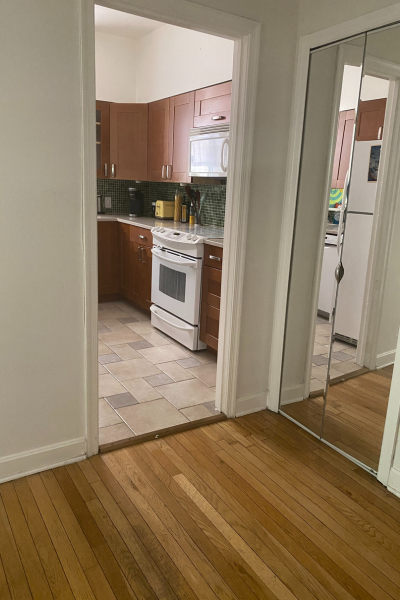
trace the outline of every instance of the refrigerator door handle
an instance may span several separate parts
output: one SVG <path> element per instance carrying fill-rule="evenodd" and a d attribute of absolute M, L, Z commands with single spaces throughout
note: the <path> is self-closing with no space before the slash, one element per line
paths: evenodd
<path fill-rule="evenodd" d="M 339 284 L 342 279 L 344 275 L 344 268 L 342 263 L 340 262 L 339 262 L 335 270 L 335 278 L 338 284 Z"/>

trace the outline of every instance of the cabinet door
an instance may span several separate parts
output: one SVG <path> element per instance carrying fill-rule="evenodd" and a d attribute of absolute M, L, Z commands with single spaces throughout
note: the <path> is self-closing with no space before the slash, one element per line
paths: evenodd
<path fill-rule="evenodd" d="M 189 156 L 189 145 L 190 131 L 193 127 L 194 107 L 194 92 L 191 92 L 170 98 L 169 151 L 170 149 L 167 172 L 167 178 L 174 182 L 189 182 L 188 170 Z"/>
<path fill-rule="evenodd" d="M 140 280 L 141 284 L 140 297 L 140 303 L 142 307 L 146 310 L 150 310 L 151 302 L 151 291 L 152 269 L 152 255 L 150 247 L 142 246 L 140 249 L 140 256 L 139 254 L 140 262 L 141 276 Z"/>
<path fill-rule="evenodd" d="M 222 271 L 218 269 L 212 268 L 208 266 L 204 266 L 203 270 L 202 287 L 202 301 L 207 304 L 219 309 L 220 307 L 221 287 Z"/>
<path fill-rule="evenodd" d="M 111 178 L 131 180 L 147 180 L 147 142 L 148 120 L 148 104 L 128 104 L 110 103 L 110 163 L 111 161 L 110 174 Z"/>
<path fill-rule="evenodd" d="M 167 176 L 166 172 L 166 168 L 169 158 L 169 98 L 149 103 L 148 124 L 148 181 L 161 181 L 166 180 Z"/>
<path fill-rule="evenodd" d="M 130 254 L 130 225 L 120 223 L 119 226 L 119 293 L 129 299 L 129 295 L 131 283 Z"/>
<path fill-rule="evenodd" d="M 97 178 L 108 178 L 110 173 L 110 102 L 96 101 L 96 154 L 97 174 Z"/>
<path fill-rule="evenodd" d="M 118 222 L 98 222 L 98 290 L 99 296 L 113 294 L 117 294 L 119 290 L 119 280 L 118 276 L 119 268 L 118 255 L 119 257 L 118 246 Z"/>
<path fill-rule="evenodd" d="M 359 106 L 357 120 L 356 141 L 382 140 L 383 128 L 387 98 L 380 99 L 367 101 L 360 101 Z"/>
<path fill-rule="evenodd" d="M 331 188 L 343 189 L 347 172 L 349 168 L 353 136 L 355 115 L 355 110 L 349 110 L 339 112 L 338 131 L 334 158 L 332 176 Z"/>
<path fill-rule="evenodd" d="M 232 81 L 205 88 L 195 91 L 194 127 L 199 127 L 226 123 L 230 123 L 231 101 L 231 93 Z"/>
<path fill-rule="evenodd" d="M 199 339 L 215 350 L 218 350 L 219 324 L 220 313 L 219 309 L 204 303 L 202 303 L 201 313 L 200 332 Z"/>
<path fill-rule="evenodd" d="M 130 281 L 129 294 L 128 298 L 133 302 L 140 305 L 141 285 L 141 274 L 140 255 L 140 251 L 139 244 L 131 240 L 130 241 L 130 265 L 129 263 L 130 271 Z M 131 230 L 133 226 L 129 226 Z"/>

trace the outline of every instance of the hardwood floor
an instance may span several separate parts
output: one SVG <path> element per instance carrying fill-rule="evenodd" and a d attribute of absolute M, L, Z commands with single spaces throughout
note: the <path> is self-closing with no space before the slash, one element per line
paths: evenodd
<path fill-rule="evenodd" d="M 84 461 L 0 485 L 0 600 L 50 599 L 79 600 L 151 599 L 214 600 L 277 600 L 387 600 L 400 598 L 400 500 L 389 493 L 376 479 L 280 415 L 262 412 L 97 456 Z"/>
<path fill-rule="evenodd" d="M 330 386 L 328 391 L 325 418 L 322 437 L 326 440 L 355 458 L 364 464 L 376 470 L 378 466 L 391 383 L 393 367 L 390 366 L 380 370 L 369 372 L 341 383 Z M 323 398 L 319 396 L 289 405 L 284 407 L 284 412 L 320 436 L 323 411 Z"/>

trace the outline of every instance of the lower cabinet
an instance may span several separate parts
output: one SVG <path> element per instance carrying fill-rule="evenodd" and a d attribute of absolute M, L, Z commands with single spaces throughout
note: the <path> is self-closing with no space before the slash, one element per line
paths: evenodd
<path fill-rule="evenodd" d="M 204 254 L 204 263 L 202 283 L 202 300 L 201 311 L 200 334 L 200 340 L 207 344 L 207 346 L 218 351 L 219 324 L 220 318 L 220 306 L 223 250 L 220 248 L 212 246 L 206 244 Z"/>
<path fill-rule="evenodd" d="M 119 268 L 118 259 L 119 261 L 118 243 L 119 235 L 118 224 L 115 220 L 114 222 L 98 222 L 98 290 L 99 296 L 105 296 L 118 294 L 119 290 L 119 282 L 118 278 Z"/>

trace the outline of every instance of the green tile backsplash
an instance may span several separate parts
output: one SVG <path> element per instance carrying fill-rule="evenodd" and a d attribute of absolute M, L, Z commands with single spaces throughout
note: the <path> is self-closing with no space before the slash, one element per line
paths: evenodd
<path fill-rule="evenodd" d="M 184 188 L 175 183 L 165 182 L 146 182 L 136 183 L 135 181 L 111 179 L 97 179 L 97 193 L 106 196 L 111 196 L 112 200 L 112 208 L 104 210 L 108 214 L 128 214 L 129 210 L 129 196 L 128 187 L 135 187 L 142 191 L 144 199 L 144 207 L 143 216 L 151 216 L 151 202 L 158 200 L 174 200 L 175 190 L 178 188 L 186 200 L 188 200 Z M 226 185 L 206 185 L 191 184 L 192 189 L 199 189 L 201 194 L 207 193 L 207 197 L 203 208 L 202 219 L 202 225 L 224 226 L 226 196 Z"/>

